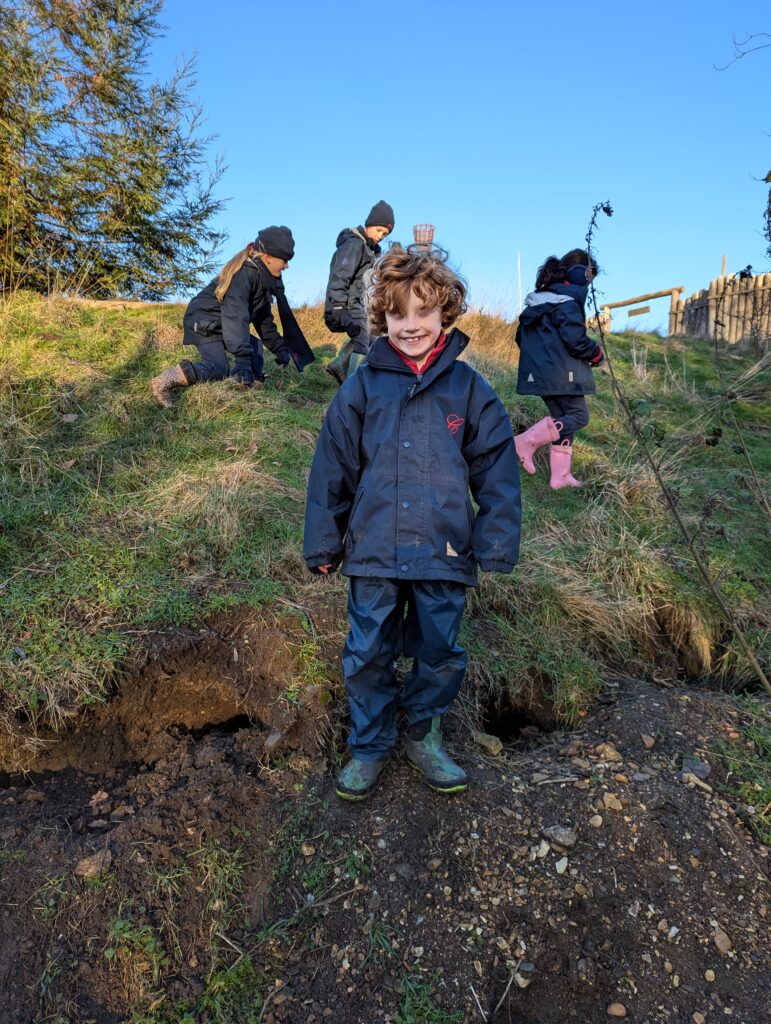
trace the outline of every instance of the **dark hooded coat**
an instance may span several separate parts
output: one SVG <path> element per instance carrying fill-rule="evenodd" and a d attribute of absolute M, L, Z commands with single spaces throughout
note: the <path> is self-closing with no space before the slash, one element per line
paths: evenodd
<path fill-rule="evenodd" d="M 524 308 L 520 314 L 516 337 L 520 351 L 517 393 L 525 395 L 584 395 L 594 393 L 595 385 L 593 373 L 589 363 L 600 355 L 601 347 L 587 335 L 584 307 L 587 291 L 586 287 L 568 284 L 554 284 L 544 291 L 531 292 L 526 299 Z"/>
<path fill-rule="evenodd" d="M 216 278 L 192 299 L 188 305 L 183 318 L 184 344 L 193 345 L 218 341 L 222 342 L 226 350 L 236 357 L 251 358 L 250 324 L 253 324 L 259 336 L 271 352 L 276 354 L 282 350 L 284 343 L 273 318 L 271 306 L 276 291 L 283 286 L 281 278 L 274 278 L 259 258 L 249 256 L 233 277 L 221 304 L 215 293 L 218 282 Z"/>
<path fill-rule="evenodd" d="M 325 300 L 324 311 L 325 322 L 331 331 L 345 331 L 350 324 L 366 324 L 364 297 L 366 284 L 365 277 L 367 272 L 381 253 L 381 247 L 366 236 L 362 227 L 345 229 L 338 235 L 335 252 L 330 263 L 330 271 Z"/>
<path fill-rule="evenodd" d="M 374 340 L 366 364 L 344 383 L 328 408 L 309 477 L 303 554 L 310 570 L 326 564 L 339 565 L 345 575 L 410 580 L 446 580 L 474 586 L 478 566 L 487 571 L 511 572 L 518 559 L 520 527 L 519 467 L 508 413 L 490 384 L 467 363 L 457 358 L 469 342 L 466 336 L 455 328 L 448 336 L 444 349 L 423 374 L 414 374 L 384 337 Z M 473 509 L 469 489 L 479 508 Z"/>

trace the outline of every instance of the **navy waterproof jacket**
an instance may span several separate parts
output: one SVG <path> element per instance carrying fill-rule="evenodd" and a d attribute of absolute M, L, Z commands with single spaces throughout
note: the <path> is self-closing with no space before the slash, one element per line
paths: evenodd
<path fill-rule="evenodd" d="M 253 324 L 259 336 L 272 353 L 278 354 L 283 347 L 283 339 L 279 333 L 272 315 L 271 306 L 276 289 L 283 286 L 280 278 L 273 278 L 259 259 L 248 258 L 235 274 L 221 304 L 215 293 L 218 281 L 217 277 L 192 299 L 186 309 L 183 320 L 184 332 L 183 343 L 194 345 L 219 341 L 223 343 L 226 350 L 236 357 L 251 357 L 252 347 L 249 324 Z"/>
<path fill-rule="evenodd" d="M 366 272 L 373 264 L 382 251 L 380 246 L 367 237 L 362 227 L 345 229 L 339 233 L 336 243 L 336 249 L 330 264 L 330 271 L 325 299 L 324 312 L 325 323 L 331 331 L 344 331 L 351 323 L 366 324 L 364 297 Z"/>
<path fill-rule="evenodd" d="M 553 284 L 548 290 L 532 292 L 526 297 L 525 306 L 520 315 L 515 339 L 520 349 L 517 393 L 525 395 L 582 395 L 594 393 L 595 385 L 593 373 L 589 363 L 600 355 L 601 347 L 587 335 L 585 323 L 584 305 L 587 291 L 586 287 L 568 284 Z"/>
<path fill-rule="evenodd" d="M 469 341 L 457 328 L 449 333 L 444 349 L 424 374 L 414 374 L 384 337 L 374 340 L 366 364 L 344 383 L 328 408 L 309 477 L 303 554 L 310 570 L 325 564 L 340 565 L 345 575 L 411 580 L 446 580 L 474 586 L 478 566 L 487 571 L 510 572 L 518 560 L 521 515 L 519 471 L 511 424 L 505 408 L 490 384 L 468 364 L 457 359 Z M 468 488 L 479 506 L 475 514 Z"/>

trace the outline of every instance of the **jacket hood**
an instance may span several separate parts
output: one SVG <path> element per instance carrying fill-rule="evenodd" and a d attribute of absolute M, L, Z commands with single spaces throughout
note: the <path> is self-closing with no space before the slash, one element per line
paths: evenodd
<path fill-rule="evenodd" d="M 350 239 L 355 238 L 369 247 L 379 251 L 380 247 L 366 236 L 362 227 L 355 228 L 346 228 L 341 231 L 337 237 L 336 244 L 336 248 L 340 248 L 340 246 Z"/>
<path fill-rule="evenodd" d="M 367 363 L 379 369 L 385 369 L 408 373 L 414 376 L 413 372 L 404 362 L 389 342 L 387 337 L 379 337 L 374 340 L 370 348 L 367 358 Z M 469 343 L 469 337 L 456 328 L 452 328 L 447 335 L 445 346 L 437 359 L 426 371 L 426 375 L 435 375 L 450 366 L 460 355 Z"/>
<path fill-rule="evenodd" d="M 568 284 L 555 284 L 550 286 L 548 290 L 531 292 L 525 297 L 524 307 L 519 316 L 519 321 L 526 324 L 535 322 L 551 309 L 560 304 L 576 300 L 582 307 L 586 301 L 587 287 Z"/>

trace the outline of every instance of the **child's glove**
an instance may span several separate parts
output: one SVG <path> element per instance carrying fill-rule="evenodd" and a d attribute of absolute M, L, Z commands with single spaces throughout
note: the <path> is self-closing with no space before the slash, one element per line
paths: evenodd
<path fill-rule="evenodd" d="M 249 387 L 253 385 L 254 381 L 254 376 L 251 359 L 250 357 L 237 357 L 235 361 L 235 367 L 233 376 L 236 382 L 242 386 Z"/>
<path fill-rule="evenodd" d="M 603 363 L 605 359 L 605 355 L 603 349 L 600 347 L 597 355 L 588 361 L 589 365 L 594 367 L 599 366 Z"/>
<path fill-rule="evenodd" d="M 282 367 L 286 367 L 290 363 L 291 354 L 286 345 L 282 344 L 274 353 L 274 357 L 277 364 Z"/>
<path fill-rule="evenodd" d="M 342 320 L 346 332 L 351 338 L 355 338 L 362 331 L 362 325 L 353 320 L 348 314 L 344 314 Z"/>

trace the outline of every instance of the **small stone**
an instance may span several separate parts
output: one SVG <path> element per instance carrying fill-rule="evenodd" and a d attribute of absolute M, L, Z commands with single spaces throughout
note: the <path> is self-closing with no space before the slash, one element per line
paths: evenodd
<path fill-rule="evenodd" d="M 395 872 L 402 878 L 407 881 L 411 880 L 414 874 L 412 867 L 407 863 L 401 863 L 394 868 Z"/>
<path fill-rule="evenodd" d="M 556 872 L 561 875 L 564 874 L 567 869 L 568 865 L 568 858 L 564 857 L 556 862 L 555 867 Z"/>
<path fill-rule="evenodd" d="M 614 1018 L 625 1018 L 627 1014 L 625 1006 L 619 1002 L 614 1002 L 609 1005 L 607 1009 L 607 1016 Z"/>
<path fill-rule="evenodd" d="M 264 742 L 264 752 L 269 755 L 274 753 L 277 750 L 284 738 L 284 734 L 280 729 L 274 728 L 270 733 Z"/>
<path fill-rule="evenodd" d="M 608 743 L 602 743 L 595 747 L 595 752 L 600 756 L 602 760 L 610 762 L 621 762 L 623 758 L 612 744 Z"/>
<path fill-rule="evenodd" d="M 603 793 L 603 803 L 605 808 L 611 810 L 620 811 L 624 808 L 621 802 L 616 795 L 608 792 Z"/>
<path fill-rule="evenodd" d="M 705 1015 L 697 1011 L 693 1013 L 692 1018 L 693 1024 L 705 1024 L 706 1019 Z"/>
<path fill-rule="evenodd" d="M 672 963 L 669 961 L 665 961 L 664 966 L 665 973 L 672 974 L 674 969 Z"/>
<path fill-rule="evenodd" d="M 643 733 L 641 735 L 642 743 L 646 750 L 652 749 L 655 745 L 656 741 L 654 737 L 649 734 Z"/>
<path fill-rule="evenodd" d="M 657 929 L 659 932 L 664 933 L 668 931 L 669 927 L 667 920 L 662 918 L 659 921 L 657 925 Z"/>
<path fill-rule="evenodd" d="M 110 823 L 107 819 L 96 818 L 98 819 L 94 819 L 88 823 L 88 828 L 96 830 L 109 827 Z"/>
<path fill-rule="evenodd" d="M 633 781 L 638 782 L 644 782 L 648 781 L 651 777 L 649 773 L 643 772 L 634 772 L 632 776 Z"/>
<path fill-rule="evenodd" d="M 571 848 L 577 843 L 577 836 L 574 830 L 565 826 L 555 825 L 546 827 L 542 829 L 542 835 L 547 839 L 565 848 Z"/>
<path fill-rule="evenodd" d="M 711 767 L 707 762 L 698 758 L 685 756 L 682 765 L 683 772 L 692 774 L 701 780 L 705 780 L 711 772 Z"/>
<path fill-rule="evenodd" d="M 434 857 L 428 861 L 428 869 L 432 871 L 437 871 L 442 865 L 442 859 L 438 857 Z"/>
<path fill-rule="evenodd" d="M 716 926 L 713 937 L 715 944 L 722 954 L 727 954 L 732 948 L 732 944 L 730 939 L 726 932 L 719 926 Z"/>
<path fill-rule="evenodd" d="M 23 799 L 28 802 L 42 803 L 44 799 L 43 793 L 37 790 L 28 790 L 25 794 Z"/>
<path fill-rule="evenodd" d="M 301 846 L 301 852 L 303 856 L 308 857 L 313 857 L 316 852 L 316 848 L 312 843 L 308 842 L 303 842 Z"/>
<path fill-rule="evenodd" d="M 574 757 L 580 754 L 582 747 L 580 741 L 576 740 L 572 740 L 564 747 L 559 752 L 562 757 Z"/>
<path fill-rule="evenodd" d="M 496 756 L 500 754 L 503 749 L 503 744 L 499 737 L 479 731 L 475 731 L 472 735 L 473 741 L 483 749 L 491 756 Z"/>
<path fill-rule="evenodd" d="M 711 969 L 707 969 L 704 974 L 705 980 L 710 983 L 714 982 L 716 977 L 715 972 Z"/>
<path fill-rule="evenodd" d="M 110 813 L 110 821 L 115 822 L 119 822 L 124 820 L 135 813 L 132 806 L 123 804 L 118 806 L 117 808 Z"/>
<path fill-rule="evenodd" d="M 543 859 L 547 855 L 551 848 L 550 844 L 546 841 L 542 840 L 538 847 L 536 851 L 536 855 L 539 859 Z"/>
<path fill-rule="evenodd" d="M 596 814 L 589 817 L 589 823 L 592 827 L 597 828 L 601 827 L 603 823 L 603 819 L 601 815 Z"/>
<path fill-rule="evenodd" d="M 77 877 L 96 877 L 108 871 L 112 860 L 112 852 L 108 849 L 104 849 L 90 856 L 81 859 L 75 866 L 74 873 Z"/>
<path fill-rule="evenodd" d="M 424 946 L 413 946 L 413 952 L 416 959 L 418 959 L 422 957 L 424 953 Z"/>
<path fill-rule="evenodd" d="M 89 803 L 90 805 L 94 805 L 98 803 L 103 802 L 109 799 L 109 794 L 103 790 L 99 790 L 90 798 Z"/>

